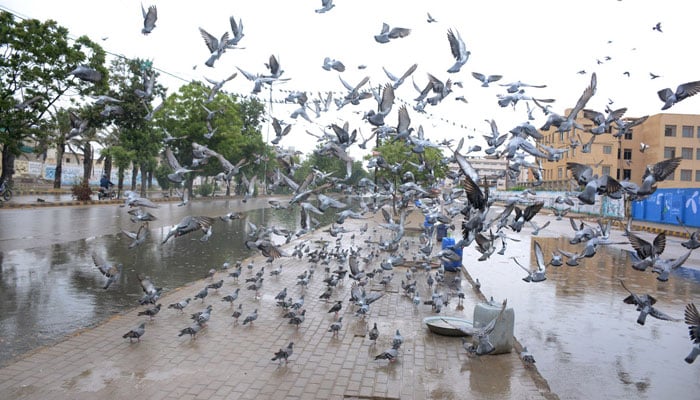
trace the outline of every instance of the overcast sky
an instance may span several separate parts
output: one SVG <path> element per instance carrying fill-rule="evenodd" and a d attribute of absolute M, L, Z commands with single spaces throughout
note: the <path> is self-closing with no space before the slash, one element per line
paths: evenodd
<path fill-rule="evenodd" d="M 483 144 L 480 135 L 489 129 L 484 119 L 494 119 L 503 133 L 526 119 L 526 104 L 501 109 L 495 96 L 506 91 L 497 84 L 519 81 L 534 84 L 547 84 L 547 88 L 526 90 L 532 97 L 556 99 L 553 108 L 560 113 L 573 106 L 590 81 L 591 71 L 598 74 L 598 91 L 587 107 L 602 111 L 610 99 L 613 108 L 628 107 L 627 117 L 661 113 L 657 90 L 700 79 L 699 58 L 694 47 L 698 34 L 697 24 L 691 22 L 700 7 L 693 1 L 611 0 L 568 1 L 564 0 L 422 1 L 392 0 L 335 0 L 336 7 L 323 15 L 313 11 L 321 6 L 321 0 L 197 1 L 166 0 L 143 2 L 144 7 L 154 4 L 159 9 L 156 27 L 149 36 L 142 35 L 141 1 L 35 0 L 0 0 L 0 6 L 24 17 L 55 20 L 74 36 L 87 35 L 113 54 L 152 59 L 155 67 L 162 71 L 161 81 L 173 94 L 181 84 L 206 77 L 219 80 L 232 74 L 236 66 L 253 73 L 266 73 L 264 64 L 272 53 L 278 57 L 288 82 L 275 87 L 271 97 L 283 100 L 288 90 L 307 91 L 312 98 L 320 91 L 344 91 L 337 75 L 353 85 L 368 75 L 374 87 L 387 81 L 381 66 L 400 76 L 413 62 L 419 65 L 413 76 L 420 87 L 426 85 L 428 72 L 441 80 L 464 81 L 464 89 L 458 88 L 438 106 L 427 106 L 425 116 L 409 108 L 413 124 L 422 124 L 431 140 L 479 135 L 476 144 Z M 282 143 L 306 151 L 314 148 L 314 139 L 303 131 L 308 129 L 318 133 L 321 126 L 346 120 L 367 135 L 371 127 L 361 120 L 362 113 L 377 107 L 371 98 L 356 106 L 347 106 L 340 112 L 333 111 L 309 124 L 288 118 L 295 106 L 272 104 L 272 115 L 297 125 Z M 238 45 L 244 49 L 228 50 L 212 69 L 203 65 L 209 54 L 197 27 L 219 37 L 230 28 L 228 17 L 232 15 L 243 21 L 245 36 Z M 472 56 L 458 74 L 446 73 L 453 62 L 446 33 L 450 28 L 459 32 Z M 382 45 L 373 40 L 383 23 L 412 29 L 409 36 Z M 253 85 L 240 75 L 223 87 L 227 91 L 249 95 Z M 676 113 L 699 113 L 700 96 L 684 100 L 668 111 Z M 503 75 L 502 80 L 485 89 L 471 75 L 472 71 Z M 320 68 L 325 56 L 343 61 L 348 69 L 341 74 Z M 411 105 L 417 94 L 409 79 L 395 94 Z M 395 126 L 398 103 L 386 121 Z M 539 127 L 546 117 L 537 112 L 534 124 Z M 428 11 L 438 22 L 427 23 Z M 458 96 L 466 97 L 468 104 L 454 100 Z M 651 29 L 660 21 L 662 32 Z M 270 91 L 264 91 L 263 100 L 269 99 Z M 661 76 L 651 81 L 650 72 Z"/>

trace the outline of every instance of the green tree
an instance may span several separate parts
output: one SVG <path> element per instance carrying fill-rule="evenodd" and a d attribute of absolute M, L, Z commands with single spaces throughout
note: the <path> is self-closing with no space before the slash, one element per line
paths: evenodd
<path fill-rule="evenodd" d="M 397 163 L 401 164 L 400 174 L 410 171 L 414 176 L 417 182 L 431 184 L 434 180 L 444 178 L 449 167 L 441 162 L 443 156 L 442 151 L 438 148 L 426 148 L 424 152 L 420 155 L 411 151 L 411 147 L 400 141 L 393 142 L 387 141 L 375 148 L 375 152 L 382 156 L 388 164 L 393 165 Z M 380 167 L 377 171 L 377 178 L 383 177 L 394 183 L 395 178 L 399 179 L 402 177 L 396 175 L 390 170 Z M 368 159 L 373 156 L 369 155 L 364 158 Z M 420 157 L 425 161 L 422 163 Z"/>
<path fill-rule="evenodd" d="M 305 160 L 301 162 L 301 166 L 296 171 L 293 178 L 298 182 L 302 182 L 314 168 L 315 169 L 324 173 L 332 173 L 331 177 L 344 179 L 347 173 L 346 168 L 346 163 L 338 158 L 316 152 L 312 152 Z M 342 182 L 348 185 L 355 185 L 363 178 L 371 176 L 363 167 L 361 161 L 354 161 L 350 178 Z"/>
<path fill-rule="evenodd" d="M 107 71 L 104 66 L 105 54 L 102 48 L 84 35 L 73 41 L 68 39 L 68 30 L 51 20 L 43 22 L 34 19 L 18 20 L 10 13 L 0 12 L 0 82 L 0 129 L 0 145 L 2 152 L 2 172 L 0 179 L 11 179 L 14 172 L 14 159 L 20 152 L 20 148 L 27 142 L 46 142 L 46 138 L 39 136 L 47 129 L 35 129 L 46 127 L 49 108 L 58 102 L 62 97 L 77 93 L 81 94 L 100 93 L 104 91 L 107 85 Z M 68 73 L 80 65 L 84 65 L 97 70 L 103 78 L 96 83 L 82 81 Z"/>
<path fill-rule="evenodd" d="M 196 81 L 180 87 L 177 93 L 168 96 L 160 113 L 155 118 L 156 124 L 171 134 L 176 140 L 171 141 L 169 145 L 179 163 L 183 166 L 195 169 L 194 173 L 188 174 L 185 184 L 191 192 L 194 174 L 201 176 L 215 176 L 224 170 L 218 158 L 210 157 L 205 163 L 194 166 L 193 143 L 203 145 L 220 154 L 233 165 L 244 159 L 249 163 L 244 168 L 249 179 L 254 175 L 260 175 L 265 168 L 265 162 L 259 159 L 271 159 L 270 152 L 263 140 L 260 130 L 260 122 L 265 107 L 255 99 L 242 99 L 219 91 L 211 102 L 205 103 L 210 89 L 200 82 Z M 209 121 L 207 109 L 215 113 Z M 208 128 L 207 123 L 215 130 L 212 135 Z"/>
<path fill-rule="evenodd" d="M 165 96 L 166 89 L 157 83 L 158 74 L 147 61 L 138 59 L 132 60 L 118 58 L 112 61 L 110 80 L 111 89 L 110 95 L 120 100 L 118 104 L 122 111 L 106 116 L 119 130 L 118 144 L 132 157 L 132 170 L 131 189 L 136 190 L 136 180 L 139 170 L 141 174 L 141 195 L 146 196 L 146 190 L 150 185 L 150 178 L 157 164 L 156 159 L 162 148 L 162 131 L 155 129 L 154 124 L 147 116 L 152 110 L 150 103 L 156 98 Z"/>

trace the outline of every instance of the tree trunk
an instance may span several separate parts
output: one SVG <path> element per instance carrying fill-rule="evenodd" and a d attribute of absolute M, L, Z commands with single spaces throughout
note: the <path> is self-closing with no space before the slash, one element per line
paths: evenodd
<path fill-rule="evenodd" d="M 139 170 L 139 166 L 135 164 L 132 164 L 132 170 L 131 185 L 131 189 L 129 190 L 135 191 L 136 189 L 136 180 Z"/>
<path fill-rule="evenodd" d="M 11 182 L 15 171 L 14 166 L 15 156 L 5 144 L 2 151 L 2 172 L 0 175 L 0 181 Z"/>
<path fill-rule="evenodd" d="M 153 171 L 151 170 L 150 169 L 147 173 L 147 178 L 148 176 L 147 183 L 147 189 L 150 190 L 152 189 L 153 177 Z"/>
<path fill-rule="evenodd" d="M 89 182 L 90 177 L 92 173 L 92 168 L 93 152 L 92 147 L 88 141 L 83 148 L 83 169 L 84 167 L 83 175 L 83 179 L 85 182 Z"/>
<path fill-rule="evenodd" d="M 141 174 L 140 196 L 145 198 L 146 197 L 146 193 L 147 185 L 146 187 L 147 182 L 146 175 L 147 166 L 144 162 L 140 165 L 141 173 Z"/>
<path fill-rule="evenodd" d="M 57 144 L 56 151 L 56 164 L 54 176 L 53 189 L 61 189 L 62 171 L 62 166 L 63 158 L 65 151 L 65 144 L 61 143 L 62 144 Z"/>
<path fill-rule="evenodd" d="M 123 167 L 119 167 L 118 170 L 118 181 L 117 185 L 118 191 L 118 196 L 120 196 L 123 189 L 124 178 L 125 172 Z"/>
<path fill-rule="evenodd" d="M 108 178 L 111 178 L 112 162 L 112 158 L 109 154 L 104 158 L 103 163 L 103 173 L 107 175 Z"/>

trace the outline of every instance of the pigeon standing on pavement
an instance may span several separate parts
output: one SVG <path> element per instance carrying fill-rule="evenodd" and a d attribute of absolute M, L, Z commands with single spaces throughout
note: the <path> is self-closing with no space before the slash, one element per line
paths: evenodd
<path fill-rule="evenodd" d="M 156 305 L 156 306 L 148 308 L 145 310 L 138 313 L 138 316 L 143 316 L 143 315 L 147 316 L 152 320 L 154 316 L 158 314 L 161 308 L 161 304 L 160 303 Z"/>
<path fill-rule="evenodd" d="M 245 325 L 249 323 L 253 326 L 253 322 L 258 318 L 258 311 L 256 308 L 253 313 L 249 314 L 244 320 L 242 324 Z"/>
<path fill-rule="evenodd" d="M 130 339 L 130 343 L 135 339 L 140 342 L 140 338 L 145 332 L 145 322 L 142 322 L 141 324 L 134 328 L 129 331 L 123 335 L 123 338 L 128 338 Z"/>
<path fill-rule="evenodd" d="M 187 307 L 187 306 L 191 300 L 191 298 L 185 298 L 187 299 L 181 301 L 177 303 L 173 303 L 168 306 L 168 308 L 172 308 L 178 310 L 182 313 L 184 308 Z"/>
<path fill-rule="evenodd" d="M 280 348 L 278 352 L 275 353 L 273 358 L 271 360 L 273 361 L 280 360 L 280 364 L 281 366 L 283 359 L 284 361 L 286 366 L 288 359 L 292 354 L 293 352 L 293 347 L 294 343 L 290 342 L 286 348 Z"/>
<path fill-rule="evenodd" d="M 377 327 L 377 323 L 375 322 L 373 327 L 369 332 L 369 339 L 372 340 L 373 343 L 371 344 L 376 345 L 376 342 L 379 336 L 379 331 Z"/>
<path fill-rule="evenodd" d="M 340 329 L 342 328 L 342 321 L 343 317 L 339 317 L 337 321 L 333 322 L 330 326 L 328 330 L 328 332 L 332 332 L 332 336 L 334 337 L 338 337 Z"/>
<path fill-rule="evenodd" d="M 340 310 L 341 310 L 342 306 L 342 301 L 338 301 L 329 309 L 328 313 L 335 313 L 336 318 L 337 317 Z"/>

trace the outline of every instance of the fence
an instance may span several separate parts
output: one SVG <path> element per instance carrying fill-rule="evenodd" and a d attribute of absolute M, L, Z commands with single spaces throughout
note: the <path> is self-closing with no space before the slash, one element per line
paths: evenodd
<path fill-rule="evenodd" d="M 678 225 L 678 220 L 682 221 L 684 225 L 700 227 L 700 215 L 698 208 L 700 208 L 700 189 L 692 188 L 687 189 L 659 189 L 645 200 L 632 202 L 632 219 L 652 222 Z"/>

